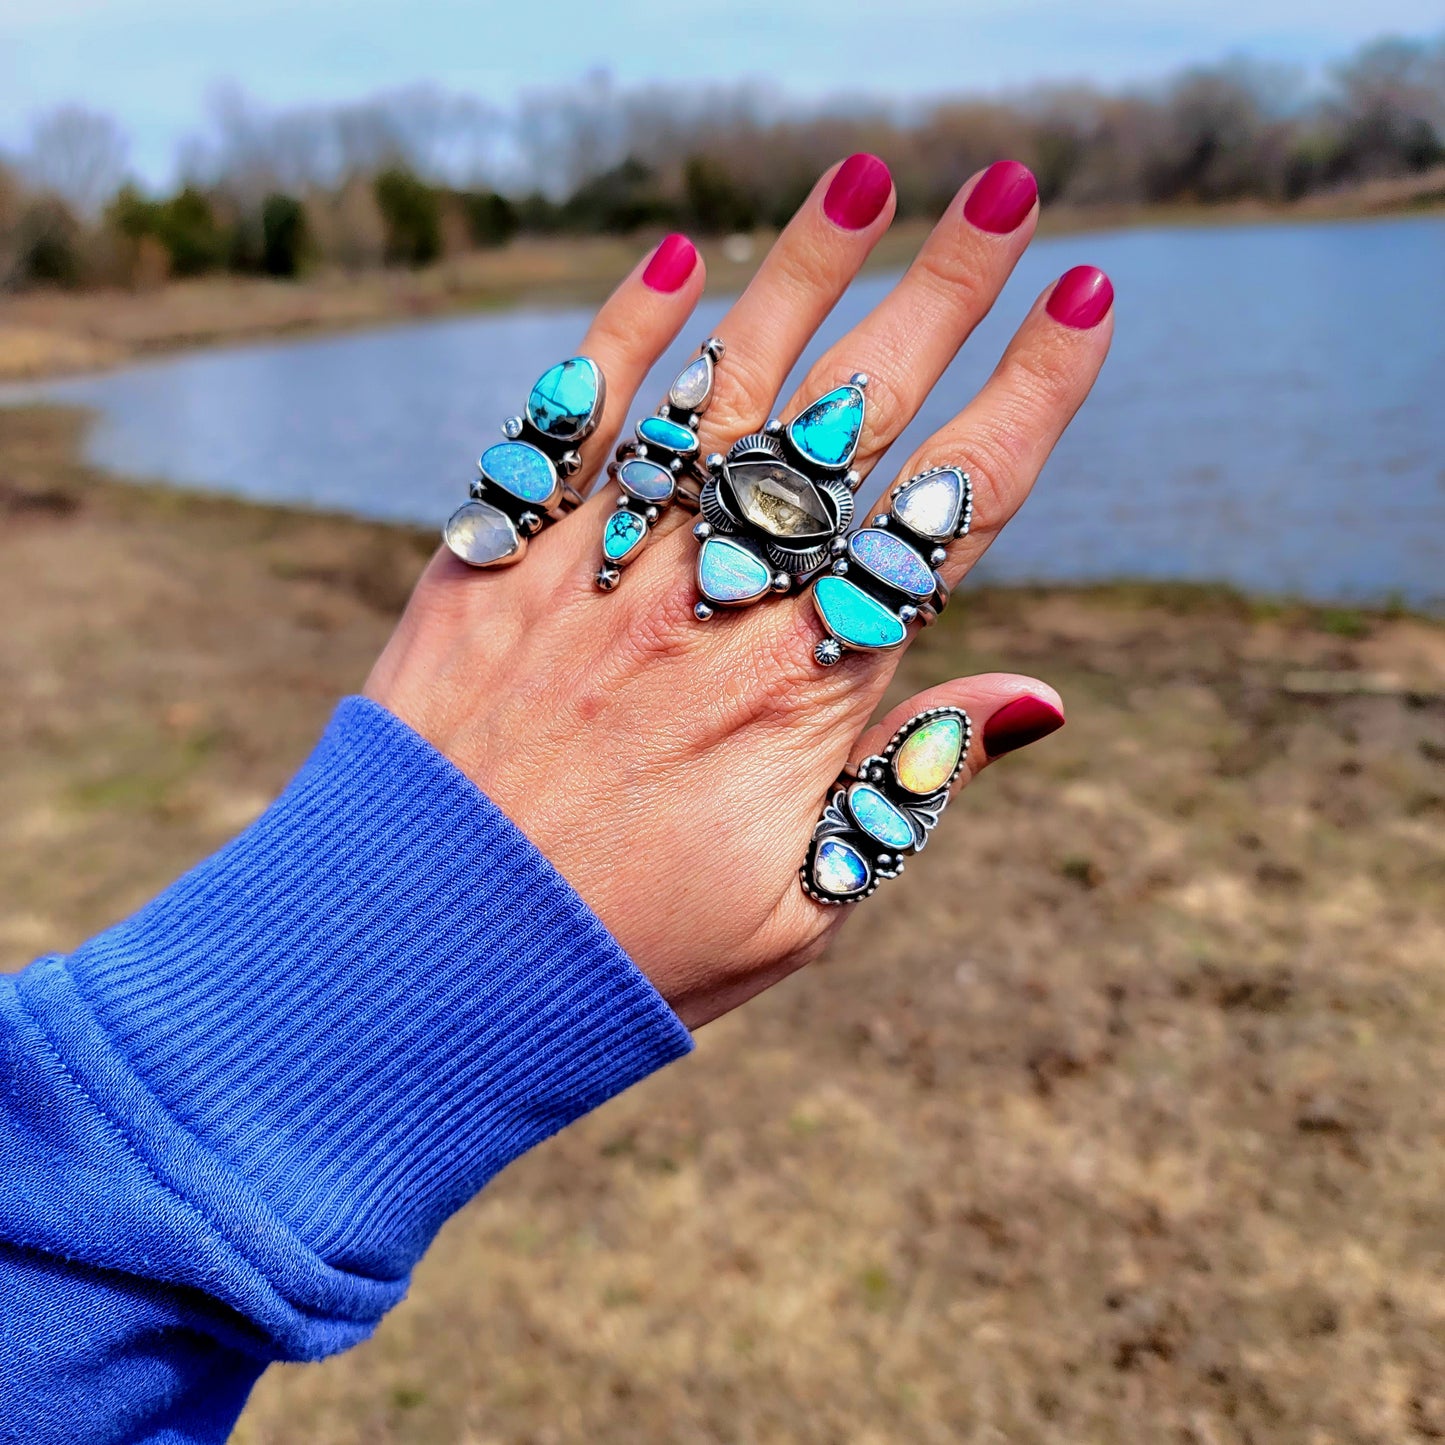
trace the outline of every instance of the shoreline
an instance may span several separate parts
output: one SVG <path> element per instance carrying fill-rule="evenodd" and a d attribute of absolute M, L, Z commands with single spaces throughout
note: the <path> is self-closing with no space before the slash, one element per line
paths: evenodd
<path fill-rule="evenodd" d="M 223 275 L 166 283 L 152 291 L 35 291 L 0 297 L 0 383 L 38 381 L 119 367 L 151 356 L 272 339 L 337 334 L 401 323 L 525 307 L 596 304 L 646 251 L 651 237 L 530 237 L 495 251 L 470 252 L 419 271 L 323 272 L 293 282 Z M 1408 191 L 1397 183 L 1377 184 L 1345 197 L 1320 197 L 1280 207 L 1250 201 L 1213 206 L 1174 205 L 1053 210 L 1040 219 L 1039 237 L 1083 236 L 1125 230 L 1323 223 L 1445 214 L 1444 173 L 1418 179 Z M 713 295 L 737 294 L 774 238 L 770 232 L 701 242 Z M 910 262 L 933 223 L 912 219 L 898 223 L 879 241 L 863 272 L 900 270 Z"/>

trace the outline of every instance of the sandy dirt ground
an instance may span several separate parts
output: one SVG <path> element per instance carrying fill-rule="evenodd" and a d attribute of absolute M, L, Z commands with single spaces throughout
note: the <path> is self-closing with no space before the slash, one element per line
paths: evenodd
<path fill-rule="evenodd" d="M 458 1441 L 473 1445 L 954 1442 L 1393 1445 L 1445 1435 L 1445 627 L 1421 620 L 1269 604 L 1199 589 L 1118 587 L 1084 591 L 970 590 L 906 660 L 899 691 L 957 672 L 1006 665 L 1054 680 L 1071 709 L 1064 732 L 998 765 L 948 813 L 930 850 L 861 909 L 829 959 L 700 1035 L 697 1052 L 520 1161 L 449 1225 L 373 1342 L 322 1365 L 273 1368 L 255 1393 L 236 1438 L 247 1445 Z M 118 918 L 256 816 L 305 754 L 338 695 L 359 685 L 431 543 L 404 531 L 103 482 L 74 459 L 75 417 L 34 411 L 0 417 L 0 966 L 17 967 Z"/>

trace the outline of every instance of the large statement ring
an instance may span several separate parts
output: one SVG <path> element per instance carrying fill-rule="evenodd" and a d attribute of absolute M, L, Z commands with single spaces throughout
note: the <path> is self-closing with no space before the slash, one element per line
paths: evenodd
<path fill-rule="evenodd" d="M 950 787 L 964 765 L 972 730 L 968 714 L 954 707 L 939 707 L 918 714 L 900 728 L 881 755 L 870 757 L 839 780 L 817 826 L 799 877 L 804 891 L 817 902 L 833 905 L 855 902 L 874 892 L 880 880 L 895 878 L 903 869 L 905 857 L 922 849 L 946 804 Z"/>
<path fill-rule="evenodd" d="M 595 577 L 597 587 L 609 592 L 619 583 L 622 569 L 640 555 L 652 527 L 675 499 L 694 512 L 699 507 L 698 424 L 712 397 L 715 367 L 724 355 L 724 344 L 712 337 L 702 347 L 699 356 L 676 377 L 658 414 L 641 419 L 635 426 L 635 439 L 620 443 L 607 475 L 621 487 L 617 508 L 608 518 L 602 534 L 602 564 Z"/>
<path fill-rule="evenodd" d="M 830 572 L 812 583 L 813 605 L 829 635 L 817 644 L 814 654 L 820 665 L 831 666 L 840 660 L 845 649 L 873 651 L 894 649 L 904 642 L 908 624 L 916 618 L 931 624 L 948 604 L 949 588 L 937 569 L 947 557 L 946 543 L 966 535 L 972 521 L 972 489 L 968 475 L 955 467 L 945 466 L 923 471 L 901 484 L 891 495 L 891 509 L 874 517 L 870 525 L 832 543 L 836 559 Z"/>
<path fill-rule="evenodd" d="M 447 546 L 463 563 L 480 568 L 510 565 L 523 557 L 529 538 L 584 500 L 569 480 L 582 466 L 578 447 L 598 426 L 605 400 L 605 378 L 594 360 L 580 355 L 550 367 L 531 389 L 524 415 L 509 417 L 502 426 L 506 439 L 485 449 L 478 462 L 478 478 L 470 485 L 471 498 L 450 517 L 442 533 Z"/>
<path fill-rule="evenodd" d="M 726 453 L 707 457 L 708 478 L 700 494 L 701 519 L 693 530 L 702 544 L 695 575 L 700 599 L 693 610 L 700 621 L 712 616 L 715 608 L 749 606 L 771 591 L 783 594 L 802 587 L 830 558 L 835 541 L 845 536 L 852 519 L 859 476 L 850 469 L 863 425 L 867 377 L 860 373 L 809 405 L 787 425 L 773 419 L 760 433 L 740 438 Z"/>

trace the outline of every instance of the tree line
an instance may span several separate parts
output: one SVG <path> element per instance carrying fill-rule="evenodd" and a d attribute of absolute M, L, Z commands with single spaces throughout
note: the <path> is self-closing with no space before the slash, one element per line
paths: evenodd
<path fill-rule="evenodd" d="M 1313 85 L 1287 68 L 1240 61 L 1190 69 L 1152 86 L 1110 91 L 1084 86 L 1045 86 L 1005 97 L 944 99 L 925 106 L 858 105 L 789 109 L 761 86 L 620 89 L 600 73 L 562 90 L 526 95 L 506 113 L 473 98 L 417 87 L 347 104 L 265 112 L 232 89 L 213 95 L 205 126 L 182 145 L 175 188 L 155 194 L 129 179 L 127 138 L 115 120 L 68 105 L 36 120 L 25 148 L 0 160 L 0 287 L 134 285 L 219 271 L 293 277 L 311 267 L 424 266 L 446 255 L 505 244 L 518 234 L 621 233 L 675 226 L 704 236 L 778 226 L 786 220 L 826 165 L 851 150 L 873 150 L 888 159 L 897 183 L 900 215 L 935 215 L 972 171 L 1005 154 L 1032 166 L 1044 200 L 1081 207 L 1258 200 L 1284 202 L 1382 177 L 1419 174 L 1445 162 L 1445 42 L 1385 39 L 1359 49 Z"/>

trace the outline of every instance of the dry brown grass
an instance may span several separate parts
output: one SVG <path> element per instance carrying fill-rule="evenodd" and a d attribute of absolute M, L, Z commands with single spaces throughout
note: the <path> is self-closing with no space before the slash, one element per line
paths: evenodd
<path fill-rule="evenodd" d="M 908 659 L 901 685 L 998 664 L 1036 671 L 1062 687 L 1072 718 L 1064 733 L 998 766 L 950 812 L 933 847 L 866 907 L 829 960 L 701 1035 L 697 1052 L 521 1161 L 448 1226 L 375 1341 L 321 1366 L 275 1368 L 257 1390 L 237 1437 L 247 1445 L 339 1442 L 1061 1442 L 1399 1443 L 1445 1436 L 1445 628 L 1415 619 L 1256 605 L 1194 589 L 967 592 Z M 69 945 L 138 902 L 260 810 L 318 733 L 335 695 L 358 684 L 421 558 L 425 541 L 393 530 L 106 485 L 73 461 L 66 417 L 0 413 L 0 696 L 0 959 Z"/>

